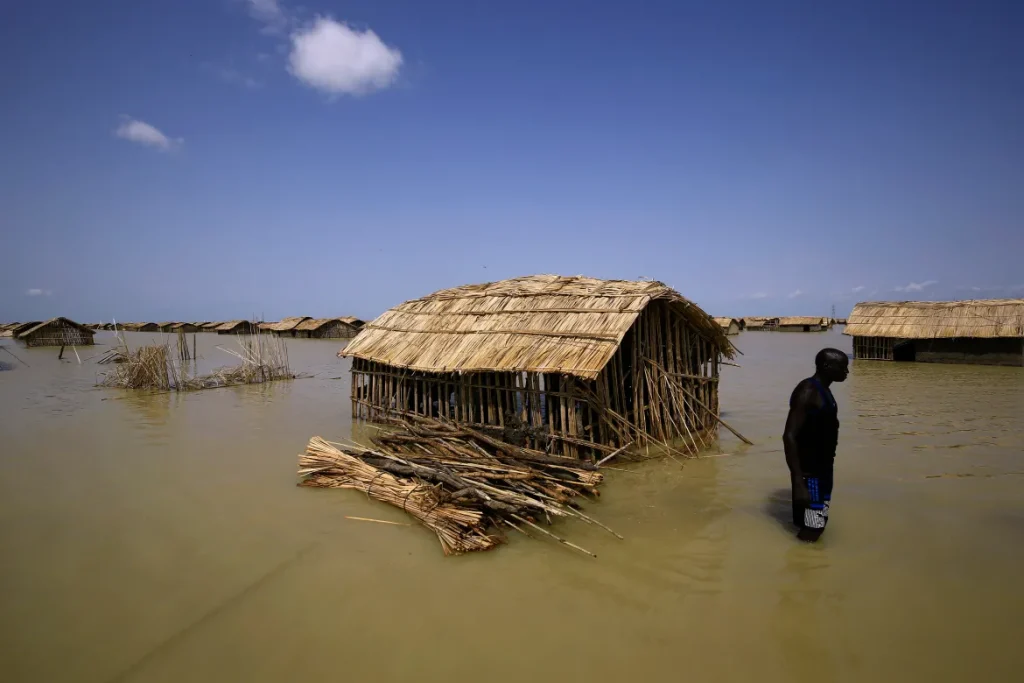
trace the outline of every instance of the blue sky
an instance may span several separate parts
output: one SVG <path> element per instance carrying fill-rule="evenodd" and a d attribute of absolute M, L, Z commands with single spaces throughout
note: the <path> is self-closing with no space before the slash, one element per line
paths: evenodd
<path fill-rule="evenodd" d="M 716 315 L 847 312 L 856 300 L 1024 296 L 1024 39 L 1024 4 L 1013 2 L 520 2 L 516 3 L 289 0 L 67 0 L 0 4 L 0 225 L 0 318 L 169 319 L 349 315 L 373 317 L 391 305 L 448 286 L 545 272 L 663 280 Z"/>

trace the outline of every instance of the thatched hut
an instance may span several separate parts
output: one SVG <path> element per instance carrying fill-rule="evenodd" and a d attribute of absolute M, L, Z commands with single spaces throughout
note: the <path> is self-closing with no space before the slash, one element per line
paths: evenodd
<path fill-rule="evenodd" d="M 820 316 L 787 316 L 778 319 L 777 330 L 787 332 L 818 332 L 828 330 L 828 319 Z"/>
<path fill-rule="evenodd" d="M 834 320 L 834 324 L 843 326 L 847 325 L 847 319 L 845 318 L 837 318 L 835 319 Z"/>
<path fill-rule="evenodd" d="M 296 336 L 295 329 L 299 324 L 311 319 L 309 316 L 297 316 L 293 317 L 287 317 L 278 322 L 268 323 L 262 328 L 278 336 L 288 336 L 292 337 Z"/>
<path fill-rule="evenodd" d="M 21 330 L 15 335 L 16 339 L 29 347 L 44 346 L 87 346 L 93 344 L 94 331 L 83 325 L 63 317 L 58 317 Z"/>
<path fill-rule="evenodd" d="M 294 327 L 292 336 L 307 338 L 352 338 L 357 335 L 361 326 L 357 327 L 341 318 L 334 318 L 314 319 L 310 318 L 301 322 Z"/>
<path fill-rule="evenodd" d="M 214 329 L 219 334 L 253 334 L 257 333 L 258 329 L 257 323 L 244 320 L 231 320 L 223 323 Z"/>
<path fill-rule="evenodd" d="M 209 321 L 211 322 L 206 322 L 200 325 L 200 332 L 215 332 L 219 326 L 223 324 L 223 321 Z"/>
<path fill-rule="evenodd" d="M 139 332 L 159 332 L 159 325 L 154 322 L 139 322 L 134 324 L 132 330 Z"/>
<path fill-rule="evenodd" d="M 744 327 L 745 330 L 756 331 L 774 331 L 778 329 L 779 322 L 779 318 L 773 318 L 757 316 L 743 317 Z"/>
<path fill-rule="evenodd" d="M 575 456 L 604 453 L 629 444 L 674 443 L 702 444 L 717 431 L 719 361 L 722 356 L 732 358 L 734 349 L 719 326 L 700 308 L 660 282 L 607 281 L 589 278 L 542 275 L 444 290 L 397 306 L 368 324 L 339 355 L 353 358 L 352 402 L 354 416 L 374 419 L 397 413 L 440 417 L 465 424 L 511 431 L 530 447 Z"/>
<path fill-rule="evenodd" d="M 715 317 L 714 320 L 722 329 L 727 336 L 731 336 L 739 334 L 741 327 L 740 321 L 734 318 L 724 317 Z"/>
<path fill-rule="evenodd" d="M 1003 299 L 999 300 L 975 300 L 948 302 L 874 302 L 858 303 L 850 315 L 844 333 L 854 337 L 854 358 L 861 359 L 1024 366 L 1024 299 Z"/>
<path fill-rule="evenodd" d="M 169 331 L 173 333 L 183 332 L 184 333 L 194 333 L 199 331 L 199 329 L 195 324 L 186 322 L 179 322 L 174 324 L 170 327 Z"/>
<path fill-rule="evenodd" d="M 173 321 L 167 321 L 163 322 L 157 323 L 158 330 L 165 333 L 172 332 L 174 328 L 179 322 Z"/>

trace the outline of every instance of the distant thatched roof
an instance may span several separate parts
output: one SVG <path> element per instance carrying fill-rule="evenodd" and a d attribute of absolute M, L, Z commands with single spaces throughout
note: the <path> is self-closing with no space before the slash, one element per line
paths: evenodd
<path fill-rule="evenodd" d="M 848 318 L 844 333 L 848 335 L 907 339 L 1024 337 L 1024 299 L 998 299 L 948 302 L 872 302 L 858 303 Z"/>
<path fill-rule="evenodd" d="M 11 336 L 16 337 L 23 332 L 42 324 L 42 321 L 30 321 L 16 324 L 8 328 L 8 331 L 11 332 Z"/>
<path fill-rule="evenodd" d="M 714 343 L 730 359 L 734 349 L 721 329 L 704 311 L 661 282 L 642 281 L 612 281 L 581 277 L 536 275 L 497 282 L 453 288 L 401 304 L 364 326 L 358 336 L 338 354 L 429 372 L 523 371 L 558 372 L 593 380 L 616 352 L 623 337 L 646 306 L 654 300 L 666 300 L 679 315 Z"/>
<path fill-rule="evenodd" d="M 294 329 L 297 331 L 314 331 L 332 322 L 337 321 L 345 322 L 340 318 L 322 318 L 320 319 L 308 318 L 296 325 Z"/>
<path fill-rule="evenodd" d="M 739 324 L 739 320 L 735 318 L 725 317 L 713 317 L 714 322 L 724 329 L 729 327 L 734 323 Z"/>
<path fill-rule="evenodd" d="M 300 316 L 298 317 L 287 317 L 278 322 L 261 325 L 261 329 L 272 331 L 288 331 L 292 330 L 301 323 L 310 319 L 308 316 Z"/>
<path fill-rule="evenodd" d="M 336 319 L 349 325 L 356 327 L 360 327 L 365 325 L 365 321 L 356 317 L 350 316 L 345 316 Z"/>
<path fill-rule="evenodd" d="M 25 337 L 46 326 L 56 322 L 60 322 L 93 335 L 94 331 L 85 325 L 76 322 L 64 317 L 57 317 L 52 319 L 34 324 L 28 327 L 20 326 L 19 331 L 14 332 L 14 336 L 18 338 Z"/>
<path fill-rule="evenodd" d="M 240 326 L 252 324 L 255 328 L 256 323 L 250 323 L 246 320 L 234 320 L 230 321 L 227 321 L 220 324 L 215 328 L 218 331 L 230 331 Z"/>
<path fill-rule="evenodd" d="M 779 326 L 810 326 L 819 325 L 824 326 L 828 324 L 827 318 L 820 316 L 789 316 L 785 317 L 779 317 L 778 322 Z"/>
<path fill-rule="evenodd" d="M 201 329 L 215 329 L 219 327 L 222 323 L 222 321 L 213 321 L 209 322 L 206 322 L 200 325 Z"/>

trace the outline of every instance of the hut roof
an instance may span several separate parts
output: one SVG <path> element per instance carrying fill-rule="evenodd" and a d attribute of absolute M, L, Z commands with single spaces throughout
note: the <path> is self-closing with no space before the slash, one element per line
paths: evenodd
<path fill-rule="evenodd" d="M 403 303 L 364 326 L 360 334 L 339 354 L 427 372 L 529 371 L 565 373 L 587 379 L 595 378 L 615 353 L 625 335 L 645 307 L 654 300 L 666 300 L 678 314 L 708 338 L 730 359 L 734 349 L 722 330 L 707 313 L 662 283 L 650 281 L 609 281 L 577 276 L 536 275 L 491 283 L 462 286 Z"/>
<path fill-rule="evenodd" d="M 302 321 L 293 328 L 297 331 L 314 331 L 333 321 L 343 321 L 343 318 L 322 318 L 320 319 L 308 318 Z"/>
<path fill-rule="evenodd" d="M 788 316 L 778 318 L 778 324 L 781 326 L 793 326 L 816 325 L 827 325 L 827 319 L 821 316 Z"/>
<path fill-rule="evenodd" d="M 211 321 L 209 322 L 205 322 L 200 326 L 204 329 L 215 329 L 219 327 L 223 323 L 220 321 Z"/>
<path fill-rule="evenodd" d="M 166 327 L 164 326 L 172 327 L 181 323 L 179 323 L 175 321 L 163 321 L 165 322 L 160 322 L 156 324 L 160 327 Z"/>
<path fill-rule="evenodd" d="M 219 331 L 229 331 L 235 328 L 248 323 L 248 321 L 240 319 L 238 320 L 227 321 L 219 324 L 214 328 Z"/>
<path fill-rule="evenodd" d="M 726 328 L 733 324 L 734 322 L 738 324 L 738 319 L 729 317 L 714 317 L 713 320 L 721 327 Z"/>
<path fill-rule="evenodd" d="M 336 319 L 347 324 L 355 326 L 360 326 L 365 325 L 365 321 L 356 317 L 352 316 L 345 316 Z"/>
<path fill-rule="evenodd" d="M 46 321 L 38 322 L 34 324 L 28 324 L 28 327 L 22 326 L 18 332 L 14 332 L 16 337 L 25 337 L 42 328 L 50 324 L 57 322 L 61 322 L 93 335 L 94 331 L 89 328 L 85 325 L 76 322 L 64 317 L 57 317 Z"/>
<path fill-rule="evenodd" d="M 907 339 L 1024 337 L 1024 299 L 996 299 L 947 302 L 866 302 L 856 304 L 847 321 L 844 334 L 855 336 L 883 337 Z"/>
<path fill-rule="evenodd" d="M 30 321 L 27 322 L 15 324 L 7 329 L 12 333 L 12 336 L 17 337 L 23 332 L 42 324 L 42 321 Z"/>
<path fill-rule="evenodd" d="M 287 317 L 278 322 L 266 324 L 261 326 L 264 329 L 274 331 L 289 331 L 294 329 L 301 323 L 311 319 L 307 316 L 300 316 L 296 317 Z"/>

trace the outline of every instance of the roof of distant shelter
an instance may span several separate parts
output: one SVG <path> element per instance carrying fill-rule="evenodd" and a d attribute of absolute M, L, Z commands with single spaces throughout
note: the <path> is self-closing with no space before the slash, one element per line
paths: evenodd
<path fill-rule="evenodd" d="M 816 325 L 827 325 L 827 319 L 821 316 L 788 316 L 786 317 L 779 317 L 778 322 L 779 326 L 802 326 L 807 325 L 811 326 Z"/>
<path fill-rule="evenodd" d="M 308 316 L 284 317 L 279 322 L 271 323 L 267 323 L 260 327 L 272 331 L 289 331 L 295 328 L 301 323 L 310 319 Z"/>
<path fill-rule="evenodd" d="M 996 299 L 946 302 L 866 302 L 856 304 L 847 321 L 844 335 L 908 339 L 1024 337 L 1024 299 Z"/>
<path fill-rule="evenodd" d="M 594 380 L 612 357 L 628 331 L 646 306 L 654 300 L 667 301 L 675 312 L 731 358 L 734 349 L 719 325 L 703 310 L 663 283 L 652 281 L 619 281 L 549 275 L 535 275 L 491 283 L 455 287 L 401 304 L 364 326 L 358 336 L 339 354 L 405 368 L 431 372 L 479 372 L 512 371 L 557 372 Z"/>
<path fill-rule="evenodd" d="M 331 322 L 343 320 L 340 318 L 322 318 L 318 319 L 314 318 L 307 318 L 293 328 L 297 331 L 313 331 L 318 329 Z"/>
<path fill-rule="evenodd" d="M 739 319 L 728 317 L 714 317 L 713 320 L 721 327 L 727 327 L 734 323 L 739 323 Z"/>
<path fill-rule="evenodd" d="M 57 317 L 46 321 L 39 322 L 16 333 L 16 337 L 25 337 L 46 326 L 56 322 L 62 322 L 76 328 L 89 334 L 94 334 L 94 330 L 90 329 L 86 326 L 64 317 Z"/>

